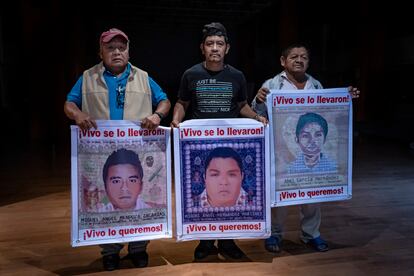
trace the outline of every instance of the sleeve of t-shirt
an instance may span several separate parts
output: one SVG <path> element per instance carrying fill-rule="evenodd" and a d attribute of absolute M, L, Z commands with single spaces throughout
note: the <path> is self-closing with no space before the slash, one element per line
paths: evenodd
<path fill-rule="evenodd" d="M 149 81 L 149 85 L 152 93 L 152 100 L 153 106 L 157 106 L 158 105 L 160 101 L 168 99 L 166 94 L 158 84 L 150 77 L 148 77 Z"/>
<path fill-rule="evenodd" d="M 79 108 L 81 108 L 82 104 L 82 89 L 83 77 L 81 76 L 77 81 L 67 96 L 67 101 L 75 103 L 78 107 Z"/>
<path fill-rule="evenodd" d="M 191 94 L 189 90 L 188 85 L 187 75 L 188 74 L 184 73 L 181 79 L 180 85 L 178 93 L 178 98 L 183 101 L 190 101 L 191 99 Z"/>

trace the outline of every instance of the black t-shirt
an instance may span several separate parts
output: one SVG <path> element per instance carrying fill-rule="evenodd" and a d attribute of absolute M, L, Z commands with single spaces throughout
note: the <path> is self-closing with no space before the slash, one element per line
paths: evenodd
<path fill-rule="evenodd" d="M 181 80 L 178 98 L 184 101 L 191 101 L 190 106 L 192 109 L 190 116 L 193 119 L 222 118 L 234 118 L 238 117 L 240 110 L 237 103 L 246 101 L 247 95 L 246 81 L 242 72 L 229 65 L 225 65 L 222 71 L 215 72 L 207 70 L 201 62 L 185 71 Z"/>

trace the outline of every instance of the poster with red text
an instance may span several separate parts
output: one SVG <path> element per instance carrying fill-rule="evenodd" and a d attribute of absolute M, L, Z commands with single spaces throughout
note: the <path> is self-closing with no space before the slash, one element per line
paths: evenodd
<path fill-rule="evenodd" d="M 271 154 L 272 206 L 281 206 L 350 199 L 352 195 L 352 100 L 346 88 L 338 88 L 334 89 L 306 90 L 272 90 L 267 100 L 271 138 Z"/>
<path fill-rule="evenodd" d="M 71 242 L 73 247 L 86 245 L 127 242 L 172 237 L 171 204 L 171 179 L 170 128 L 159 127 L 154 130 L 142 129 L 139 123 L 128 121 L 97 121 L 98 128 L 84 131 L 75 126 L 71 126 L 71 153 L 72 211 L 72 223 Z"/>
<path fill-rule="evenodd" d="M 264 238 L 270 236 L 270 216 L 269 149 L 267 135 L 268 127 L 252 119 L 201 119 L 191 120 L 181 123 L 179 128 L 174 129 L 174 151 L 177 241 L 206 239 L 253 238 Z"/>

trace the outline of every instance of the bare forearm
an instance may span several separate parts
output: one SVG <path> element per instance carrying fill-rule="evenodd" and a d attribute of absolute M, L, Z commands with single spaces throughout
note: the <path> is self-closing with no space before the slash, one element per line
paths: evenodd
<path fill-rule="evenodd" d="M 253 111 L 249 105 L 245 102 L 244 103 L 241 108 L 240 110 L 240 114 L 242 117 L 249 118 L 254 118 L 257 114 L 257 113 Z"/>
<path fill-rule="evenodd" d="M 87 130 L 93 127 L 94 128 L 96 129 L 97 127 L 95 120 L 93 119 L 87 114 L 83 112 L 79 109 L 75 103 L 66 101 L 64 105 L 64 111 L 67 117 L 75 121 L 76 124 L 83 130 Z"/>
<path fill-rule="evenodd" d="M 265 117 L 261 116 L 254 111 L 252 109 L 248 104 L 244 102 L 244 105 L 242 106 L 240 110 L 240 114 L 242 117 L 251 118 L 263 123 L 263 124 L 267 124 L 268 122 L 268 121 Z"/>
<path fill-rule="evenodd" d="M 185 115 L 185 111 L 183 105 L 179 103 L 176 103 L 175 108 L 174 106 L 173 120 L 180 122 L 182 121 Z"/>
<path fill-rule="evenodd" d="M 167 116 L 171 107 L 171 104 L 169 100 L 167 99 L 160 102 L 159 103 L 155 111 L 156 112 L 160 113 L 165 117 Z"/>
<path fill-rule="evenodd" d="M 170 102 L 167 98 L 166 100 L 160 101 L 158 104 L 156 109 L 154 113 L 148 116 L 141 121 L 141 127 L 150 129 L 154 129 L 158 127 L 160 124 L 162 119 L 166 117 L 167 116 L 171 106 Z"/>
<path fill-rule="evenodd" d="M 64 111 L 66 115 L 69 119 L 76 120 L 77 115 L 81 112 L 80 110 L 75 103 L 66 101 L 64 105 Z"/>
<path fill-rule="evenodd" d="M 189 105 L 189 102 L 178 100 L 174 107 L 172 123 L 171 124 L 175 127 L 177 127 L 180 122 L 184 119 L 185 115 L 185 113 Z"/>

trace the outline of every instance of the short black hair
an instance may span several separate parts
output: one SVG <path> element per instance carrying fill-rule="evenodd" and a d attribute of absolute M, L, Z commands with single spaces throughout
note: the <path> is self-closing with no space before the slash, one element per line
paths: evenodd
<path fill-rule="evenodd" d="M 296 137 L 299 138 L 299 135 L 302 130 L 307 124 L 311 123 L 315 123 L 319 124 L 322 128 L 324 133 L 325 140 L 328 132 L 328 124 L 326 120 L 320 115 L 315 113 L 307 113 L 300 116 L 296 127 Z"/>
<path fill-rule="evenodd" d="M 226 43 L 228 43 L 228 39 L 227 32 L 225 28 L 222 23 L 217 22 L 214 22 L 204 25 L 202 32 L 203 33 L 202 40 L 203 44 L 205 40 L 208 36 L 223 36 L 225 40 Z"/>
<path fill-rule="evenodd" d="M 105 163 L 103 167 L 103 180 L 105 184 L 105 188 L 106 186 L 106 179 L 108 175 L 108 171 L 111 166 L 122 164 L 129 164 L 133 166 L 137 169 L 138 173 L 138 177 L 142 180 L 143 176 L 143 170 L 138 154 L 131 150 L 128 150 L 124 148 L 115 151 L 110 154 Z"/>
<path fill-rule="evenodd" d="M 295 43 L 293 44 L 292 44 L 282 50 L 281 54 L 284 58 L 288 58 L 287 57 L 290 53 L 293 48 L 305 48 L 308 54 L 308 56 L 310 56 L 310 52 L 309 47 L 308 47 L 303 43 Z"/>
<path fill-rule="evenodd" d="M 241 174 L 243 171 L 243 167 L 242 160 L 239 154 L 233 149 L 229 147 L 218 147 L 211 151 L 207 157 L 205 161 L 205 172 L 207 172 L 207 169 L 212 159 L 217 158 L 230 158 L 234 159 L 237 163 L 240 169 Z"/>

